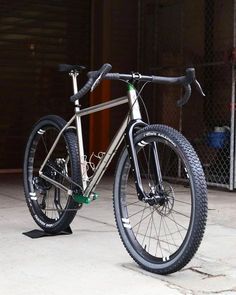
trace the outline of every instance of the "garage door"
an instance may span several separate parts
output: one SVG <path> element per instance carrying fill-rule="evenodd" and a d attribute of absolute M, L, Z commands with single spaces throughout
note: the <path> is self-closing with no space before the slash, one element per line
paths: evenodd
<path fill-rule="evenodd" d="M 72 92 L 70 79 L 57 71 L 57 64 L 62 63 L 81 63 L 89 66 L 90 56 L 90 1 L 64 1 L 60 0 L 54 1 L 3 1 L 0 4 L 0 126 L 0 169 L 10 169 L 21 168 L 25 143 L 33 123 L 43 115 L 51 113 L 55 113 L 67 118 L 72 114 L 73 109 L 67 98 Z"/>

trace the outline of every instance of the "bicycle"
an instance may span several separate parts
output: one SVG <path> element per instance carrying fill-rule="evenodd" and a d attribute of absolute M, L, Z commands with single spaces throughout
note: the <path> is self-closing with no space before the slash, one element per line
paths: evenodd
<path fill-rule="evenodd" d="M 75 105 L 75 115 L 67 122 L 60 117 L 53 115 L 43 117 L 34 126 L 27 143 L 24 160 L 24 187 L 26 200 L 31 214 L 36 223 L 46 232 L 55 233 L 64 230 L 69 226 L 79 209 L 97 198 L 95 188 L 119 147 L 124 144 L 116 169 L 113 192 L 113 202 L 116 224 L 122 241 L 129 254 L 140 266 L 149 271 L 160 274 L 168 274 L 179 270 L 189 262 L 199 247 L 204 233 L 207 216 L 207 188 L 203 169 L 196 153 L 191 145 L 184 136 L 172 128 L 164 125 L 150 125 L 142 120 L 139 101 L 141 96 L 135 87 L 137 82 L 175 84 L 183 85 L 186 94 L 177 102 L 180 107 L 187 102 L 191 94 L 191 84 L 195 85 L 202 95 L 204 95 L 200 85 L 196 80 L 194 68 L 187 68 L 185 76 L 175 77 L 148 76 L 137 73 L 128 74 L 110 73 L 111 65 L 105 63 L 99 70 L 89 72 L 86 84 L 78 92 L 77 83 L 77 77 L 84 68 L 78 65 L 61 65 L 60 70 L 71 75 L 73 83 L 74 94 L 70 99 Z M 85 156 L 81 123 L 81 117 L 99 111 L 115 107 L 125 103 L 129 103 L 129 111 L 121 126 L 114 137 L 106 152 L 98 154 L 99 162 L 96 166 Z M 127 83 L 127 95 L 110 101 L 81 109 L 80 102 L 81 97 L 93 90 L 103 79 L 120 80 Z M 89 176 L 88 171 L 91 167 L 94 172 Z"/>

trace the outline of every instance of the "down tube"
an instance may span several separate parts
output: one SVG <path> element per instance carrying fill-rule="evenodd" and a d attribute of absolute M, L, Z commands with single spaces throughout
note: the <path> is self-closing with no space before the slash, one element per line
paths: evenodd
<path fill-rule="evenodd" d="M 126 117 L 122 124 L 120 128 L 114 137 L 105 155 L 100 161 L 96 169 L 90 182 L 85 190 L 84 196 L 88 196 L 96 187 L 96 186 L 100 180 L 107 168 L 116 152 L 120 145 L 124 137 L 124 133 L 127 126 L 127 122 L 129 121 L 128 117 Z"/>

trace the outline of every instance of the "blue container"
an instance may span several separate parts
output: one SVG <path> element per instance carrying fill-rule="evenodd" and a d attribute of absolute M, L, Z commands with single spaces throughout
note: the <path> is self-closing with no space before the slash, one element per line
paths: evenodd
<path fill-rule="evenodd" d="M 227 131 L 225 132 L 219 132 L 213 131 L 208 133 L 207 140 L 208 146 L 214 148 L 218 149 L 223 148 L 226 143 L 227 143 L 229 136 L 228 137 L 229 133 Z"/>

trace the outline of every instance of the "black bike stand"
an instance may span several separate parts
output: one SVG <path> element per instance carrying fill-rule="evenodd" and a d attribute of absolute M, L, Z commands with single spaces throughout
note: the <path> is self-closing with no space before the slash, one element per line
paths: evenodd
<path fill-rule="evenodd" d="M 60 235 L 68 235 L 73 233 L 70 227 L 68 227 L 68 228 L 58 233 L 54 234 L 48 233 L 42 230 L 40 230 L 36 229 L 31 231 L 22 233 L 24 235 L 25 235 L 30 238 L 35 239 L 43 237 L 57 236 Z"/>

